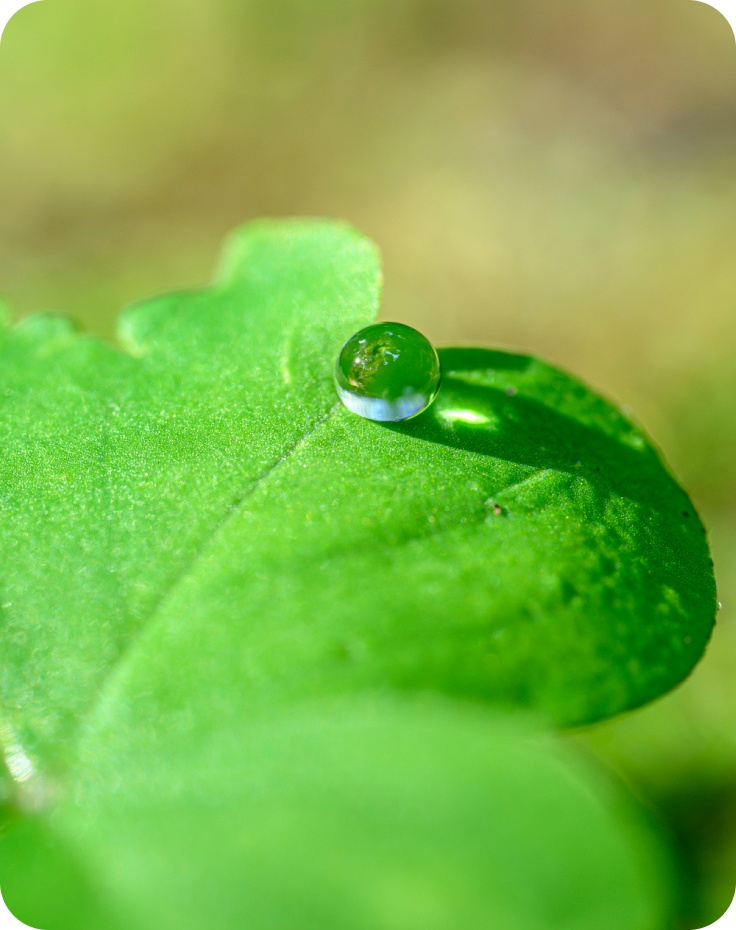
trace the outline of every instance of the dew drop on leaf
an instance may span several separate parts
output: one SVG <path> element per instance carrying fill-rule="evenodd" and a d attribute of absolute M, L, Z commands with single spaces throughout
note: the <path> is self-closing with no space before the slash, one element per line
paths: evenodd
<path fill-rule="evenodd" d="M 427 338 L 411 327 L 395 323 L 379 323 L 362 329 L 347 341 L 339 354 L 335 369 L 335 383 L 339 398 L 349 410 L 367 419 L 385 422 L 396 422 L 412 418 L 427 409 L 436 397 L 440 385 L 441 371 L 437 353 Z"/>

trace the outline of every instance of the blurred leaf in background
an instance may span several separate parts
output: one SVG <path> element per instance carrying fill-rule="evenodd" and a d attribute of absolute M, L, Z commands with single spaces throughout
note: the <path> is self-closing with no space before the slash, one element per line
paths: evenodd
<path fill-rule="evenodd" d="M 356 699 L 309 703 L 251 720 L 238 739 L 220 729 L 209 738 L 206 751 L 173 774 L 165 763 L 102 782 L 94 774 L 49 818 L 28 819 L 13 826 L 0 844 L 0 867 L 7 901 L 27 924 L 56 930 L 200 930 L 204 926 L 266 930 L 453 930 L 466 926 L 529 930 L 658 930 L 671 927 L 673 892 L 671 861 L 658 831 L 630 796 L 528 723 L 461 702 L 366 695 Z"/>
<path fill-rule="evenodd" d="M 0 289 L 20 313 L 50 308 L 72 314 L 93 331 L 109 336 L 120 302 L 206 282 L 224 231 L 253 216 L 301 213 L 342 216 L 366 231 L 384 251 L 387 285 L 382 315 L 416 325 L 437 342 L 506 344 L 549 357 L 632 408 L 659 442 L 711 529 L 723 609 L 709 655 L 690 681 L 652 708 L 578 737 L 619 770 L 667 819 L 693 875 L 687 927 L 712 920 L 729 900 L 735 860 L 736 748 L 734 601 L 736 597 L 736 423 L 732 413 L 736 384 L 736 55 L 730 30 L 715 10 L 684 0 L 577 0 L 501 2 L 497 0 L 176 0 L 52 0 L 23 9 L 9 24 L 0 50 Z"/>

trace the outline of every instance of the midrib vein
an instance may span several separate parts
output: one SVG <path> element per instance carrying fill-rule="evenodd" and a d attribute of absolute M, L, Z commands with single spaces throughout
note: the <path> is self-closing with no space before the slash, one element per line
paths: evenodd
<path fill-rule="evenodd" d="M 97 692 L 84 714 L 80 717 L 76 731 L 77 737 L 83 733 L 102 705 L 138 644 L 146 638 L 155 627 L 159 618 L 165 615 L 167 605 L 175 599 L 179 590 L 193 574 L 213 541 L 238 514 L 243 506 L 270 477 L 305 445 L 334 414 L 342 406 L 337 402 L 255 479 L 244 487 L 233 499 L 221 517 L 211 527 L 199 543 L 194 553 L 185 563 L 153 605 L 148 615 L 108 668 Z M 535 470 L 510 484 L 494 491 L 495 497 L 517 489 L 554 470 L 545 468 Z M 408 538 L 401 543 L 409 542 Z"/>
<path fill-rule="evenodd" d="M 340 405 L 338 401 L 304 433 L 255 479 L 239 492 L 222 515 L 211 527 L 199 543 L 195 551 L 182 567 L 156 601 L 146 617 L 109 667 L 92 702 L 85 713 L 81 716 L 76 731 L 77 735 L 83 732 L 103 702 L 107 693 L 138 643 L 150 633 L 160 616 L 164 615 L 167 604 L 176 597 L 178 591 L 195 571 L 212 542 L 237 515 L 246 501 L 288 460 L 331 418 Z"/>

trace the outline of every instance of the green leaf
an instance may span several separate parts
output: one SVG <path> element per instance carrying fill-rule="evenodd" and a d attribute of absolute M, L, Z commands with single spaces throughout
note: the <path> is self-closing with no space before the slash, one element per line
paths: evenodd
<path fill-rule="evenodd" d="M 65 321 L 49 317 L 32 318 L 0 337 L 0 498 L 4 527 L 0 540 L 2 624 L 2 689 L 15 737 L 32 756 L 56 756 L 98 697 L 112 670 L 126 661 L 144 630 L 155 625 L 167 595 L 201 558 L 206 544 L 272 468 L 328 414 L 334 403 L 324 347 L 347 336 L 378 311 L 380 265 L 373 245 L 338 224 L 263 224 L 233 237 L 217 285 L 207 292 L 166 297 L 127 311 L 119 326 L 126 353 L 76 333 Z"/>
<path fill-rule="evenodd" d="M 457 930 L 462 927 L 497 927 L 509 930 L 658 930 L 670 925 L 671 890 L 667 858 L 637 807 L 561 749 L 522 725 L 467 705 L 383 698 L 318 704 L 262 717 L 238 733 L 216 731 L 186 767 L 155 766 L 100 784 L 94 772 L 82 774 L 76 791 L 49 820 L 27 821 L 12 831 L 0 849 L 0 879 L 9 905 L 22 920 L 48 930 L 202 930 L 256 930 Z"/>
<path fill-rule="evenodd" d="M 67 893 L 86 905 L 73 928 L 201 927 L 211 909 L 218 926 L 240 928 L 247 919 L 283 927 L 295 900 L 310 908 L 299 927 L 429 927 L 422 903 L 436 884 L 439 917 L 464 907 L 470 924 L 490 908 L 520 930 L 554 927 L 576 900 L 582 927 L 654 927 L 664 896 L 640 876 L 657 872 L 638 827 L 630 843 L 617 805 L 593 815 L 586 791 L 533 750 L 514 749 L 492 721 L 467 722 L 468 709 L 421 712 L 395 695 L 429 691 L 533 711 L 561 724 L 595 720 L 652 699 L 684 678 L 702 654 L 715 614 L 714 582 L 704 532 L 691 504 L 636 426 L 582 385 L 539 360 L 490 350 L 444 349 L 444 385 L 429 412 L 392 428 L 351 416 L 336 402 L 331 371 L 342 341 L 376 316 L 381 277 L 375 248 L 352 230 L 329 222 L 258 223 L 235 235 L 217 283 L 207 291 L 165 297 L 128 310 L 121 322 L 122 351 L 80 335 L 64 320 L 41 316 L 0 332 L 0 466 L 1 742 L 7 767 L 3 889 L 27 914 L 29 889 L 53 882 L 47 930 L 65 927 Z M 606 924 L 597 897 L 607 874 L 618 881 Z M 527 812 L 545 809 L 554 820 L 546 847 Z M 342 704 L 345 695 L 394 693 L 384 704 Z M 325 859 L 311 854 L 318 826 L 324 826 Z M 490 882 L 480 848 L 507 879 Z M 526 893 L 529 881 L 541 887 L 538 912 Z M 328 715 L 304 705 L 332 699 Z M 432 803 L 411 807 L 411 789 Z M 406 846 L 395 826 L 407 816 Z M 549 850 L 565 847 L 556 865 Z"/>
<path fill-rule="evenodd" d="M 125 353 L 77 333 L 64 320 L 37 316 L 0 335 L 0 465 L 3 742 L 19 746 L 30 764 L 58 772 L 82 752 L 102 769 L 154 751 L 170 727 L 201 734 L 269 703 L 376 686 L 437 691 L 537 709 L 563 724 L 594 720 L 652 699 L 684 679 L 702 654 L 715 614 L 714 584 L 706 540 L 693 506 L 641 434 L 618 411 L 570 377 L 533 358 L 477 349 L 443 350 L 444 384 L 430 411 L 396 429 L 361 420 L 336 404 L 332 366 L 343 340 L 375 315 L 379 301 L 379 263 L 371 243 L 337 223 L 258 223 L 235 235 L 217 283 L 209 290 L 160 298 L 128 310 L 120 326 Z"/>

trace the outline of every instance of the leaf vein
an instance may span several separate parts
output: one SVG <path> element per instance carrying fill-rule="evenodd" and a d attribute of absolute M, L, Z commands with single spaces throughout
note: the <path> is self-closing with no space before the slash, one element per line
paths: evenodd
<path fill-rule="evenodd" d="M 193 553 L 152 606 L 148 615 L 111 664 L 100 684 L 96 696 L 80 719 L 77 732 L 82 731 L 104 702 L 107 692 L 137 644 L 151 629 L 169 601 L 173 598 L 180 587 L 192 573 L 213 540 L 239 511 L 243 505 L 274 472 L 289 459 L 331 418 L 340 405 L 339 400 L 332 405 L 327 413 L 322 416 L 288 448 L 260 475 L 241 490 L 235 497 L 217 522 L 212 525 Z"/>

